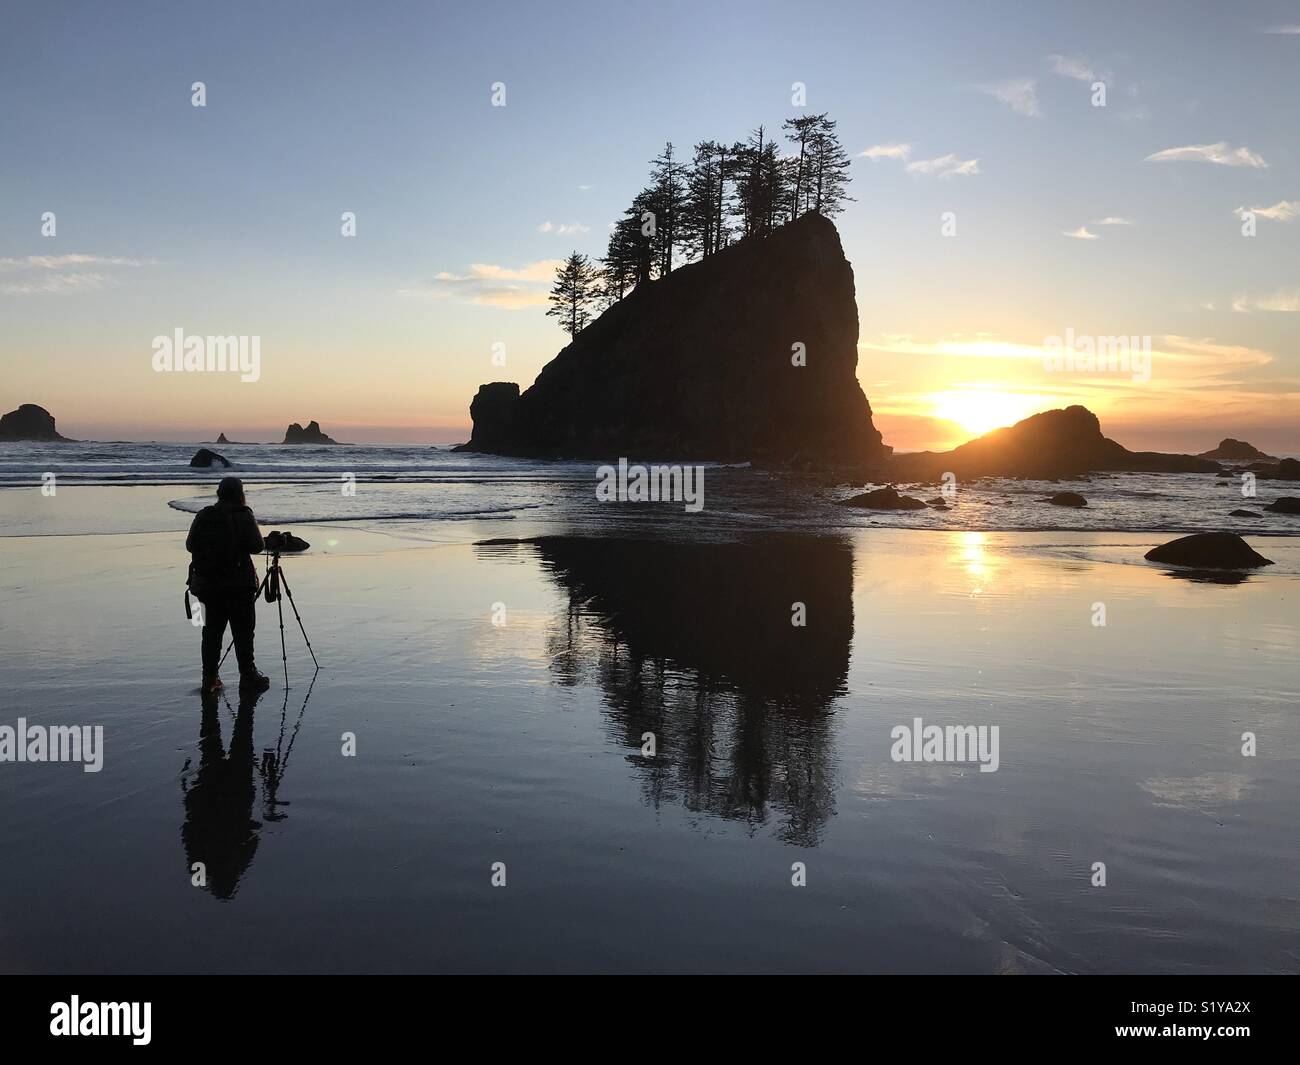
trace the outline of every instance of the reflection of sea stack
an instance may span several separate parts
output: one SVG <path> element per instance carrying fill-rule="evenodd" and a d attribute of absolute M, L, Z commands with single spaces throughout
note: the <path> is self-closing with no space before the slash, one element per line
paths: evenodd
<path fill-rule="evenodd" d="M 753 237 L 636 288 L 587 327 L 542 370 L 534 384 L 517 396 L 517 386 L 501 382 L 483 386 L 470 409 L 475 426 L 467 450 L 512 454 L 605 457 L 636 454 L 695 459 L 771 459 L 843 460 L 864 464 L 878 462 L 887 454 L 856 376 L 858 327 L 853 275 L 833 223 L 812 212 L 762 238 Z"/>
<path fill-rule="evenodd" d="M 679 801 L 690 809 L 760 825 L 769 819 L 769 809 L 780 813 L 782 838 L 814 845 L 826 820 L 834 813 L 832 701 L 845 691 L 853 626 L 851 547 L 838 540 L 774 535 L 754 542 L 705 544 L 553 537 L 532 540 L 544 565 L 569 593 L 570 608 L 551 630 L 548 651 L 559 683 L 574 683 L 588 675 L 604 689 L 609 724 L 640 770 L 649 802 Z M 646 731 L 658 737 L 655 758 L 640 757 Z"/>
<path fill-rule="evenodd" d="M 317 421 L 311 420 L 305 429 L 298 423 L 291 424 L 286 431 L 283 444 L 337 444 L 338 442 L 323 433 Z"/>
<path fill-rule="evenodd" d="M 0 416 L 0 440 L 47 442 L 70 442 L 56 431 L 55 419 L 47 410 L 35 404 L 21 404 L 17 409 Z"/>

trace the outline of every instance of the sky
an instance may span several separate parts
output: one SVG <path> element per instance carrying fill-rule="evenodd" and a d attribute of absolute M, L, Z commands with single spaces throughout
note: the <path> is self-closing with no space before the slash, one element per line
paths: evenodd
<path fill-rule="evenodd" d="M 1131 447 L 1200 452 L 1229 434 L 1278 453 L 1300 451 L 1300 3 L 653 3 L 59 3 L 7 0 L 0 28 L 0 407 L 35 401 L 53 412 L 64 435 L 102 439 L 279 439 L 288 423 L 315 420 L 340 440 L 446 442 L 468 438 L 468 401 L 485 380 L 530 382 L 566 340 L 544 303 L 556 260 L 576 249 L 595 257 L 665 141 L 734 140 L 798 114 L 829 112 L 851 156 L 854 200 L 836 221 L 855 276 L 860 325 L 858 375 L 887 442 L 902 450 L 948 446 L 1041 409 L 1082 402 L 1100 415 L 1105 433 Z M 260 337 L 260 375 L 157 372 L 153 339 L 184 334 Z M 1125 336 L 1152 352 L 1149 370 L 1047 367 L 1053 337 L 1077 345 Z M 343 236 L 343 213 L 355 215 L 355 236 Z"/>

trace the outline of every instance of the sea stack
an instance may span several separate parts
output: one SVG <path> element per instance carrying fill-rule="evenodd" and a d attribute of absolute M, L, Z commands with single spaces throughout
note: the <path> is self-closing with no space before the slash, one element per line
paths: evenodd
<path fill-rule="evenodd" d="M 881 463 L 889 454 L 872 422 L 872 411 L 856 377 L 858 326 L 853 273 L 832 222 L 812 212 L 762 238 L 751 237 L 656 280 L 642 283 L 579 333 L 541 372 L 533 385 L 519 394 L 517 384 L 499 382 L 481 387 L 471 408 L 473 434 L 463 450 L 534 456 L 601 458 L 629 455 L 692 459 Z"/>
<path fill-rule="evenodd" d="M 890 464 L 891 474 L 898 479 L 935 480 L 948 471 L 964 481 L 986 476 L 1035 479 L 1070 478 L 1096 471 L 1189 472 L 1218 472 L 1221 468 L 1216 461 L 1197 456 L 1148 452 L 1133 452 L 1103 435 L 1098 417 L 1085 407 L 1077 405 L 1039 413 L 1005 428 L 997 429 L 947 452 L 923 452 L 896 456 Z"/>
<path fill-rule="evenodd" d="M 1245 462 L 1264 461 L 1274 463 L 1279 461 L 1276 457 L 1265 454 L 1247 442 L 1231 438 L 1225 438 L 1212 450 L 1200 453 L 1199 457 L 1218 461 L 1235 462 Z"/>
<path fill-rule="evenodd" d="M 0 440 L 13 441 L 58 442 L 71 442 L 56 431 L 55 418 L 45 409 L 35 404 L 21 404 L 16 410 L 0 415 Z"/>
<path fill-rule="evenodd" d="M 327 435 L 323 433 L 317 421 L 311 420 L 305 429 L 298 423 L 292 424 L 287 428 L 283 444 L 337 444 L 338 442 Z"/>

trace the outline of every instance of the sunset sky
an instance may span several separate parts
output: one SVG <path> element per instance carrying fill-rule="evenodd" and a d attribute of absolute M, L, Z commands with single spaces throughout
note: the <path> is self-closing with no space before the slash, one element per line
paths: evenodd
<path fill-rule="evenodd" d="M 146 439 L 279 439 L 288 422 L 315 419 L 342 440 L 448 442 L 468 437 L 468 402 L 484 380 L 531 381 L 565 339 L 543 303 L 556 260 L 575 248 L 595 257 L 665 141 L 732 140 L 800 113 L 829 111 L 853 160 L 852 204 L 836 222 L 855 273 L 861 326 L 858 374 L 887 442 L 901 449 L 948 446 L 1038 410 L 1079 401 L 1099 413 L 1106 433 L 1131 447 L 1200 451 L 1233 434 L 1274 452 L 1300 453 L 1300 5 L 1294 3 L 854 4 L 687 3 L 567 5 L 562 15 L 539 4 L 7 3 L 0 25 L 0 408 L 33 401 L 51 409 L 66 436 Z M 261 336 L 261 380 L 153 372 L 151 339 L 180 328 L 189 333 Z M 1151 377 L 1044 370 L 1044 341 L 1073 335 L 1151 337 Z M 807 84 L 807 107 L 791 106 L 791 83 Z M 1239 209 L 1254 210 L 1255 236 L 1243 236 Z M 206 83 L 206 108 L 190 105 L 193 82 Z M 357 236 L 340 235 L 344 211 L 356 212 Z M 56 213 L 57 236 L 41 236 L 42 213 Z M 506 84 L 506 107 L 491 106 L 492 83 Z M 944 211 L 955 215 L 956 235 L 940 234 Z M 506 368 L 491 365 L 495 343 L 505 344 Z M 1097 81 L 1106 85 L 1106 107 L 1091 104 Z"/>

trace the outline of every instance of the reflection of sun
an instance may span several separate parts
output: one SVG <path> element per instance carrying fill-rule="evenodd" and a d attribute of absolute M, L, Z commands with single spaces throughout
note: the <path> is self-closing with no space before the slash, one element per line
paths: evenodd
<path fill-rule="evenodd" d="M 984 587 L 995 574 L 997 568 L 992 557 L 986 550 L 987 539 L 984 533 L 967 531 L 955 534 L 956 548 L 953 554 L 953 559 L 962 565 L 973 583 L 969 595 L 976 596 L 983 592 Z"/>
<path fill-rule="evenodd" d="M 934 417 L 954 423 L 971 436 L 979 436 L 993 429 L 1008 426 L 1032 414 L 1048 408 L 1053 404 L 1048 398 L 1037 395 L 972 388 L 964 390 L 952 390 L 933 394 L 930 398 Z"/>

